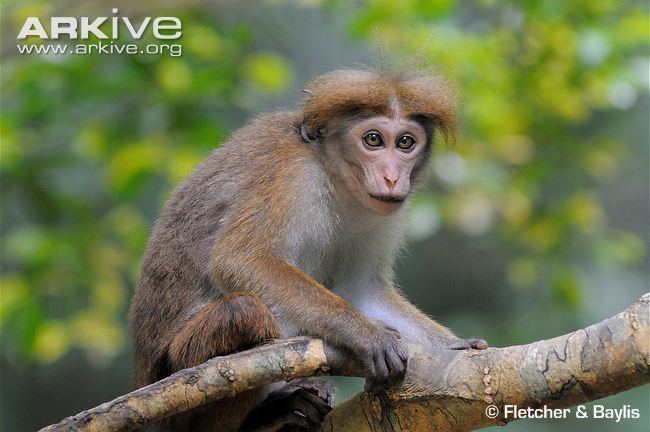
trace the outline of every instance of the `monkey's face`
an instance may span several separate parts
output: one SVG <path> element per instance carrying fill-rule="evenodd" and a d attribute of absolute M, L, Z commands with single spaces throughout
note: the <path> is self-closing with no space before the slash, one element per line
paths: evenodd
<path fill-rule="evenodd" d="M 411 191 L 413 179 L 424 165 L 428 156 L 427 135 L 424 128 L 416 121 L 399 117 L 376 116 L 348 122 L 346 127 L 342 128 L 338 135 L 335 158 L 339 159 L 336 165 L 339 177 L 348 189 L 362 205 L 380 214 L 389 214 L 401 207 Z"/>

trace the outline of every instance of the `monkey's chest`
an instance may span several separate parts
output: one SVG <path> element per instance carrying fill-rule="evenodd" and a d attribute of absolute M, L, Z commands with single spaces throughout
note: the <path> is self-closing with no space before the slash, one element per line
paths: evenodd
<path fill-rule="evenodd" d="M 340 237 L 329 243 L 319 244 L 306 244 L 295 263 L 298 267 L 316 280 L 330 289 L 337 291 L 339 287 L 356 285 L 357 280 L 365 277 L 368 272 L 374 267 L 377 261 L 376 247 L 380 247 L 371 238 L 357 235 L 349 235 Z"/>

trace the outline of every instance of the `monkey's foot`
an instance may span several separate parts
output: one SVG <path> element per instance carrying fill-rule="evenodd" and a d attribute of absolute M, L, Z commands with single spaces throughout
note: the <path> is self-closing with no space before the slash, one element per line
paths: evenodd
<path fill-rule="evenodd" d="M 481 339 L 473 338 L 467 339 L 460 339 L 453 342 L 449 345 L 449 349 L 455 350 L 476 349 L 482 350 L 488 348 L 488 344 L 485 340 Z"/>
<path fill-rule="evenodd" d="M 301 379 L 292 381 L 282 388 L 271 393 L 259 406 L 252 410 L 247 417 L 241 430 L 247 432 L 303 431 L 318 430 L 326 415 L 331 411 L 333 402 L 334 388 L 330 382 L 324 381 L 310 381 Z"/>

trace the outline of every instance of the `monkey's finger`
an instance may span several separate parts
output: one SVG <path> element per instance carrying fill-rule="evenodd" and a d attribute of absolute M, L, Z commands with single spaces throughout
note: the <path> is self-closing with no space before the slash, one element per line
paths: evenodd
<path fill-rule="evenodd" d="M 449 349 L 454 350 L 461 350 L 470 349 L 471 347 L 467 341 L 463 340 L 459 340 L 454 342 L 449 345 Z"/>
<path fill-rule="evenodd" d="M 407 365 L 408 361 L 408 354 L 406 350 L 400 345 L 399 344 L 395 350 L 395 351 L 398 356 L 404 365 L 405 366 Z"/>
<path fill-rule="evenodd" d="M 333 383 L 328 381 L 321 381 L 321 385 L 319 385 L 318 390 L 318 396 L 330 406 L 333 405 L 336 389 Z"/>
<path fill-rule="evenodd" d="M 385 355 L 386 362 L 389 366 L 391 373 L 388 379 L 388 387 L 392 387 L 402 380 L 404 377 L 406 372 L 406 368 L 404 363 L 395 351 L 387 351 Z"/>
<path fill-rule="evenodd" d="M 376 396 L 384 391 L 388 388 L 388 377 L 384 378 L 380 378 L 376 377 L 368 377 L 366 380 L 366 385 L 364 386 L 364 390 L 369 393 Z"/>
<path fill-rule="evenodd" d="M 384 385 L 380 384 L 376 381 L 369 378 L 366 378 L 366 383 L 364 387 L 364 391 L 375 396 L 379 394 L 385 389 Z"/>
<path fill-rule="evenodd" d="M 371 361 L 365 361 L 366 371 L 366 379 L 364 387 L 364 391 L 368 393 L 375 394 L 377 388 L 376 379 L 375 364 Z"/>
<path fill-rule="evenodd" d="M 485 340 L 477 338 L 471 338 L 467 340 L 468 342 L 472 348 L 482 350 L 488 348 L 488 344 Z"/>
<path fill-rule="evenodd" d="M 272 424 L 268 425 L 263 425 L 266 427 L 254 427 L 256 428 L 246 427 L 242 428 L 242 430 L 247 432 L 261 430 L 267 431 L 288 430 L 293 430 L 292 426 L 303 428 L 309 428 L 313 426 L 304 413 L 297 409 L 292 411 L 284 413 L 280 415 L 275 414 L 275 417 Z"/>
<path fill-rule="evenodd" d="M 302 397 L 322 416 L 328 413 L 332 408 L 329 404 L 318 396 L 312 393 L 306 391 L 301 394 L 301 398 Z"/>
<path fill-rule="evenodd" d="M 387 325 L 384 324 L 385 329 L 391 332 L 396 336 L 398 340 L 401 340 L 401 333 L 395 328 L 391 326 Z"/>
<path fill-rule="evenodd" d="M 299 410 L 295 410 L 291 413 L 287 414 L 283 420 L 284 425 L 287 426 L 291 425 L 296 426 L 307 428 L 311 427 L 312 425 L 308 418 L 304 413 Z"/>
<path fill-rule="evenodd" d="M 331 382 L 322 380 L 314 380 L 310 381 L 304 380 L 299 383 L 300 388 L 303 388 L 312 393 L 316 395 L 321 399 L 326 402 L 331 403 L 332 398 L 335 392 L 335 388 Z"/>
<path fill-rule="evenodd" d="M 305 390 L 301 390 L 296 393 L 298 397 L 296 399 L 292 405 L 295 407 L 294 412 L 298 412 L 302 413 L 306 416 L 310 423 L 317 424 L 321 422 L 323 416 L 314 404 L 310 397 L 313 397 L 322 402 L 317 396 L 311 394 Z"/>
<path fill-rule="evenodd" d="M 376 377 L 377 381 L 383 383 L 385 387 L 388 382 L 391 372 L 389 366 L 386 361 L 385 352 L 381 352 L 376 355 L 372 358 L 375 364 L 376 372 L 377 372 Z"/>
<path fill-rule="evenodd" d="M 377 395 L 386 389 L 386 382 L 378 380 L 376 376 L 367 376 L 366 381 L 364 388 L 365 391 L 373 395 Z"/>
<path fill-rule="evenodd" d="M 393 370 L 387 382 L 387 387 L 390 388 L 394 387 L 396 385 L 403 380 L 405 375 L 406 369 L 402 367 L 402 368 Z"/>
<path fill-rule="evenodd" d="M 454 350 L 477 349 L 484 349 L 488 347 L 487 342 L 481 339 L 468 339 L 464 340 L 460 339 L 451 344 L 448 348 Z"/>
<path fill-rule="evenodd" d="M 310 381 L 306 378 L 302 377 L 301 378 L 297 378 L 292 380 L 288 382 L 286 387 L 304 387 L 305 385 L 309 385 Z"/>

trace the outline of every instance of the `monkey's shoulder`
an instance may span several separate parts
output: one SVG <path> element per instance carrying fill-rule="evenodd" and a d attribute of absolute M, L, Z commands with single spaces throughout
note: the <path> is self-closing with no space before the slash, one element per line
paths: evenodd
<path fill-rule="evenodd" d="M 252 119 L 242 127 L 232 132 L 230 136 L 200 163 L 196 166 L 192 173 L 177 187 L 177 191 L 206 188 L 212 190 L 220 185 L 245 185 L 245 181 L 269 170 L 269 163 L 276 159 L 290 157 L 291 151 L 301 153 L 301 147 L 305 147 L 300 140 L 298 125 L 301 120 L 299 112 L 289 111 L 278 111 L 260 115 Z"/>
<path fill-rule="evenodd" d="M 295 111 L 276 111 L 259 115 L 255 117 L 242 127 L 231 134 L 231 136 L 219 147 L 229 149 L 236 146 L 239 151 L 249 152 L 256 149 L 265 149 L 268 155 L 268 149 L 278 146 L 278 144 L 288 144 L 300 142 L 300 137 L 299 126 L 302 118 L 299 112 Z"/>
<path fill-rule="evenodd" d="M 295 183 L 309 161 L 313 161 L 308 146 L 301 140 L 298 129 L 301 119 L 300 113 L 291 111 L 278 111 L 260 115 L 241 128 L 233 132 L 229 138 L 209 155 L 176 187 L 166 205 L 162 215 L 164 220 L 186 221 L 193 225 L 197 219 L 218 218 L 235 203 L 249 202 L 249 196 L 262 189 L 267 190 L 280 187 L 287 183 Z"/>

